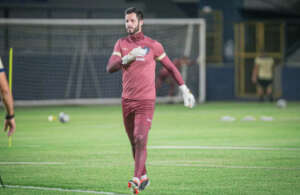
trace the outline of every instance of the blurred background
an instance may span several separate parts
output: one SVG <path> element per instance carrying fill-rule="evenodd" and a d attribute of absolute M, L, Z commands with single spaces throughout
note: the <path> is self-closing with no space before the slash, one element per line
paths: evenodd
<path fill-rule="evenodd" d="M 15 99 L 20 101 L 27 100 L 59 100 L 76 99 L 119 98 L 121 93 L 121 78 L 120 73 L 112 75 L 105 73 L 105 66 L 111 54 L 114 44 L 120 37 L 125 35 L 124 24 L 116 25 L 109 25 L 111 19 L 123 19 L 125 8 L 134 6 L 143 10 L 146 19 L 185 18 L 187 22 L 187 26 L 161 25 L 145 25 L 145 33 L 154 38 L 161 41 L 171 59 L 179 58 L 187 54 L 187 48 L 183 46 L 189 37 L 193 37 L 189 48 L 188 56 L 194 63 L 188 67 L 185 79 L 195 95 L 199 98 L 201 77 L 199 78 L 200 64 L 197 60 L 201 51 L 198 46 L 193 44 L 199 41 L 198 31 L 194 28 L 192 33 L 188 34 L 188 19 L 202 18 L 206 22 L 205 33 L 205 101 L 226 100 L 258 100 L 255 84 L 251 83 L 251 77 L 255 59 L 262 50 L 275 61 L 273 92 L 275 99 L 283 98 L 287 100 L 300 100 L 300 37 L 300 0 L 285 1 L 281 0 L 168 0 L 161 1 L 157 0 L 51 0 L 0 0 L 0 7 L 0 50 L 2 59 L 8 67 L 9 49 L 13 47 L 13 88 Z M 71 26 L 67 25 L 60 25 L 57 19 L 76 19 L 84 23 L 87 19 L 107 22 L 101 25 L 84 25 L 77 23 Z M 164 83 L 158 91 L 158 96 L 168 96 L 169 86 Z M 31 24 L 32 20 L 25 24 L 23 19 L 39 19 L 38 25 Z M 43 19 L 56 19 L 57 24 L 48 24 L 49 20 L 43 25 Z M 15 23 L 9 20 L 15 19 Z M 67 20 L 61 20 L 67 24 Z"/>

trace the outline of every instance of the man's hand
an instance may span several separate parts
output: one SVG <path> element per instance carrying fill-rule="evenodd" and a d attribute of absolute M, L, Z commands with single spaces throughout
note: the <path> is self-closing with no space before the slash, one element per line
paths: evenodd
<path fill-rule="evenodd" d="M 180 86 L 179 87 L 179 88 L 183 96 L 184 102 L 184 106 L 191 108 L 193 108 L 195 105 L 195 99 L 193 95 L 190 91 L 185 84 Z"/>
<path fill-rule="evenodd" d="M 132 55 L 137 57 L 140 56 L 145 56 L 147 51 L 148 50 L 141 48 L 140 46 L 138 47 L 133 49 L 130 53 Z"/>
<path fill-rule="evenodd" d="M 123 57 L 122 58 L 122 65 L 126 65 L 130 63 L 136 59 L 136 57 L 141 56 L 145 56 L 147 51 L 139 46 L 140 47 L 135 48 L 129 52 L 129 54 Z"/>
<path fill-rule="evenodd" d="M 129 54 L 123 57 L 122 58 L 122 65 L 126 65 L 130 63 L 136 59 L 136 57 L 132 55 L 129 53 Z"/>
<path fill-rule="evenodd" d="M 4 131 L 6 132 L 8 129 L 8 134 L 7 134 L 9 138 L 13 133 L 14 133 L 16 128 L 15 119 L 13 118 L 11 119 L 6 119 L 4 123 Z"/>

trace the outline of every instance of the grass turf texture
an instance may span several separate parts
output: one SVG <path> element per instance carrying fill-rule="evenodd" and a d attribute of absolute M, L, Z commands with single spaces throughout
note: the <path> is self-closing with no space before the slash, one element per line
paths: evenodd
<path fill-rule="evenodd" d="M 148 149 L 148 174 L 151 180 L 151 185 L 140 194 L 167 195 L 202 194 L 264 194 L 300 194 L 300 103 L 288 103 L 287 109 L 278 109 L 275 104 L 241 103 L 208 103 L 203 105 L 199 105 L 194 109 L 188 109 L 180 105 L 157 105 L 151 130 L 149 136 L 148 146 L 221 146 L 225 149 Z M 13 138 L 13 146 L 8 148 L 8 139 L 3 132 L 0 136 L 0 174 L 5 184 L 10 185 L 31 186 L 55 188 L 88 190 L 129 194 L 127 187 L 127 182 L 133 175 L 133 162 L 129 142 L 122 123 L 121 106 L 100 106 L 48 107 L 16 108 L 17 131 Z M 23 189 L 7 189 L 0 189 L 0 194 L 48 194 L 81 194 L 74 192 L 64 192 Z M 70 115 L 71 119 L 69 123 L 62 124 L 57 121 L 51 122 L 47 121 L 48 115 L 58 115 L 60 111 Z M 9 165 L 4 162 L 55 162 L 61 164 L 29 164 Z M 224 122 L 219 119 L 225 115 L 229 115 L 238 119 L 233 122 Z M 256 117 L 257 121 L 241 121 L 247 114 Z M 274 121 L 261 121 L 259 116 L 272 116 Z M 227 149 L 230 147 L 255 147 L 254 150 L 238 149 Z M 255 148 L 277 148 L 276 150 L 263 150 Z M 294 148 L 296 150 L 278 150 L 278 148 Z"/>

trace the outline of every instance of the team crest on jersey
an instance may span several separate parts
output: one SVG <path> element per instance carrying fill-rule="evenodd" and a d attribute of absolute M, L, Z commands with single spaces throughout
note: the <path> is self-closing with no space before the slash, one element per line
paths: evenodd
<path fill-rule="evenodd" d="M 149 53 L 150 49 L 151 48 L 149 48 L 145 46 L 145 47 L 142 48 L 145 50 L 146 50 L 145 55 L 147 55 Z"/>

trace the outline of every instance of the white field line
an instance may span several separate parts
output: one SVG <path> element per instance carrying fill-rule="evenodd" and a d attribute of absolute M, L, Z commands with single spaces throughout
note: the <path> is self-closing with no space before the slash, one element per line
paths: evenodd
<path fill-rule="evenodd" d="M 60 162 L 0 162 L 0 165 L 61 165 L 66 163 Z"/>
<path fill-rule="evenodd" d="M 95 194 L 112 195 L 125 195 L 123 194 L 119 194 L 111 192 L 94 191 L 90 190 L 71 189 L 55 188 L 45 187 L 29 186 L 11 185 L 3 185 L 8 188 L 25 189 L 37 190 L 50 191 L 70 192 L 84 193 L 91 194 Z"/>
<path fill-rule="evenodd" d="M 40 148 L 42 146 L 40 145 L 24 145 L 26 146 L 21 146 L 23 147 L 36 148 Z"/>
<path fill-rule="evenodd" d="M 262 147 L 248 147 L 230 146 L 149 146 L 146 148 L 151 149 L 192 149 L 211 150 L 249 150 L 266 151 L 300 151 L 300 148 L 280 148 Z"/>
<path fill-rule="evenodd" d="M 300 170 L 300 167 L 291 168 L 287 167 L 269 167 L 251 166 L 242 166 L 224 165 L 211 165 L 193 164 L 184 164 L 186 163 L 181 164 L 175 163 L 177 164 L 167 163 L 149 163 L 149 165 L 156 166 L 169 166 L 186 167 L 193 167 L 210 168 L 220 168 L 237 169 L 259 169 L 276 170 Z"/>

